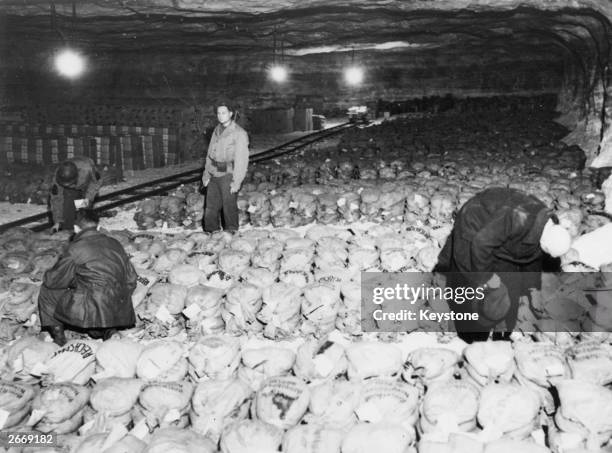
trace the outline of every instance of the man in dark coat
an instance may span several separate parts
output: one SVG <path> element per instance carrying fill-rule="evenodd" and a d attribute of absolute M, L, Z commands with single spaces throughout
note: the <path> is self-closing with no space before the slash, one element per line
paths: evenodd
<path fill-rule="evenodd" d="M 529 288 L 539 288 L 545 253 L 555 258 L 562 256 L 569 251 L 571 243 L 569 232 L 559 225 L 556 216 L 537 198 L 519 190 L 506 188 L 490 188 L 479 193 L 465 203 L 456 216 L 453 230 L 440 254 L 436 270 L 447 272 L 447 287 L 481 288 L 485 296 L 484 301 L 471 301 L 450 304 L 454 312 L 478 313 L 479 321 L 454 321 L 460 337 L 469 342 L 488 339 L 490 329 L 505 321 L 506 337 L 516 324 L 519 297 L 529 294 Z"/>
<path fill-rule="evenodd" d="M 72 230 L 76 213 L 75 200 L 84 200 L 81 209 L 91 206 L 102 185 L 102 179 L 92 159 L 82 156 L 78 156 L 61 162 L 56 170 L 51 187 L 49 201 L 54 224 L 52 230 L 57 232 L 60 228 L 66 230 Z"/>
<path fill-rule="evenodd" d="M 74 237 L 54 267 L 45 273 L 38 300 L 41 328 L 49 330 L 55 342 L 59 344 L 65 343 L 64 326 L 68 326 L 85 331 L 94 338 L 108 338 L 114 333 L 116 328 L 129 327 L 135 324 L 135 315 L 131 299 L 137 283 L 137 275 L 124 249 L 118 241 L 98 231 L 98 218 L 93 210 L 82 210 L 77 212 Z"/>

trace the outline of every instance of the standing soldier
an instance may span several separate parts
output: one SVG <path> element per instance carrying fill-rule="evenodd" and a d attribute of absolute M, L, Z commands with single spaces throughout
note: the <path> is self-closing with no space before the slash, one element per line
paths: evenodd
<path fill-rule="evenodd" d="M 219 102 L 216 110 L 219 123 L 213 133 L 209 144 L 205 167 L 202 177 L 202 184 L 207 188 L 203 221 L 204 231 L 213 232 L 220 229 L 219 219 L 222 212 L 225 231 L 236 232 L 239 227 L 237 200 L 237 194 L 246 175 L 249 159 L 248 136 L 245 130 L 236 123 L 234 109 L 226 102 Z"/>

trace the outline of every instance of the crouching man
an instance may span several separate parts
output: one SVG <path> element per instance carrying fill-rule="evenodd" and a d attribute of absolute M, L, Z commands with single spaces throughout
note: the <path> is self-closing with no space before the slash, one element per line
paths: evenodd
<path fill-rule="evenodd" d="M 62 345 L 66 342 L 64 328 L 68 327 L 84 331 L 93 338 L 109 339 L 118 328 L 132 327 L 135 322 L 135 315 L 131 299 L 137 283 L 137 275 L 125 251 L 119 242 L 99 231 L 97 214 L 92 210 L 77 211 L 74 229 L 76 234 L 53 268 L 45 273 L 38 301 L 41 329 L 49 331 L 55 343 Z"/>

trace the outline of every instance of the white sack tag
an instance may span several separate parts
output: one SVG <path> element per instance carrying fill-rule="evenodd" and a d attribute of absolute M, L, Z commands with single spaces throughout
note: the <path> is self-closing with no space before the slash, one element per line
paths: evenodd
<path fill-rule="evenodd" d="M 201 311 L 200 307 L 196 304 L 192 303 L 189 307 L 185 308 L 182 313 L 188 318 L 191 319 L 195 318 Z"/>

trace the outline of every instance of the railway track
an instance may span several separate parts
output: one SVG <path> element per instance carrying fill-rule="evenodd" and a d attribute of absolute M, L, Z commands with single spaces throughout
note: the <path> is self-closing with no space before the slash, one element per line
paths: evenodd
<path fill-rule="evenodd" d="M 194 183 L 200 180 L 203 169 L 200 168 L 179 173 L 116 191 L 97 197 L 94 209 L 100 214 L 119 206 L 131 203 L 153 196 L 165 194 L 184 184 Z M 251 156 L 250 163 L 265 162 L 299 150 L 324 139 L 336 135 L 345 130 L 356 127 L 356 124 L 347 122 L 336 126 L 309 134 Z M 52 226 L 49 212 L 45 212 L 6 223 L 0 225 L 0 234 L 14 227 L 26 227 L 34 231 L 42 231 Z"/>

